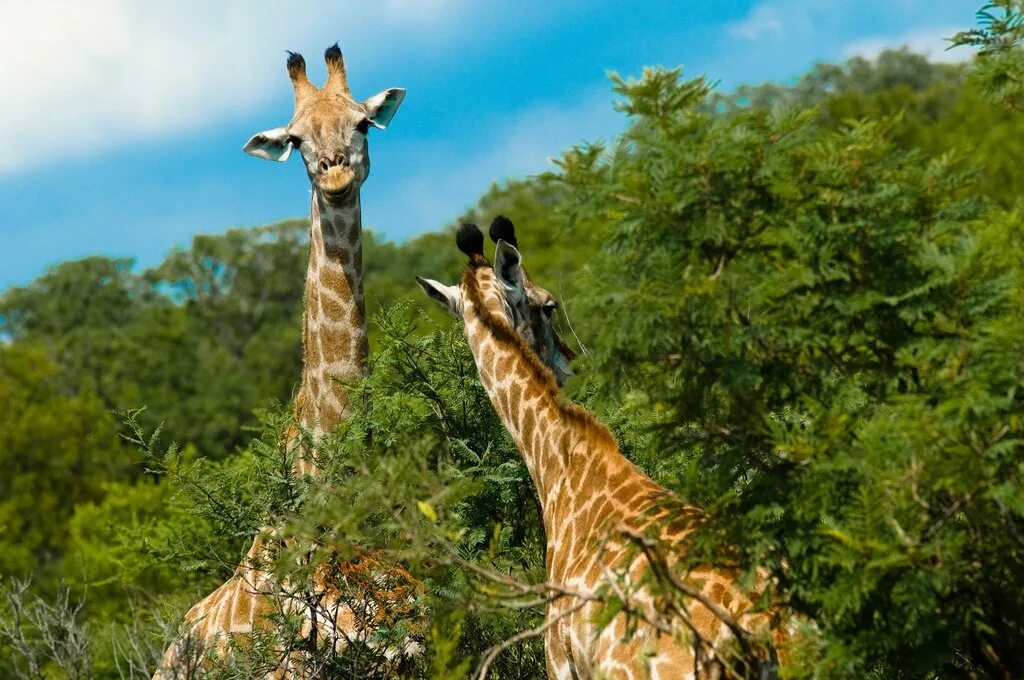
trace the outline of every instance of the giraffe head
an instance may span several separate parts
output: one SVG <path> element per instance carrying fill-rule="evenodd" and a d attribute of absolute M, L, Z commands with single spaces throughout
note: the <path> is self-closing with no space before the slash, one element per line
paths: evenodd
<path fill-rule="evenodd" d="M 477 314 L 476 308 L 485 308 L 492 318 L 498 319 L 512 329 L 554 374 L 560 385 L 572 374 L 568 365 L 576 356 L 554 329 L 553 320 L 558 304 L 553 295 L 533 281 L 524 269 L 513 225 L 506 217 L 499 216 L 491 223 L 490 234 L 496 245 L 493 267 L 483 254 L 483 235 L 476 225 L 464 224 L 456 234 L 456 244 L 471 259 L 459 284 L 450 286 L 422 277 L 415 278 L 425 292 L 457 318 L 467 320 L 467 314 Z"/>
<path fill-rule="evenodd" d="M 405 97 L 405 89 L 389 88 L 360 103 L 355 100 L 348 87 L 345 67 L 340 48 L 335 44 L 324 52 L 329 76 L 322 88 L 317 88 L 307 78 L 304 59 L 300 54 L 288 52 L 287 70 L 295 91 L 294 115 L 287 125 L 255 134 L 242 149 L 247 153 L 267 160 L 286 161 L 294 148 L 298 148 L 315 191 L 328 203 L 341 203 L 351 199 L 369 173 L 367 134 L 371 126 L 385 129 Z"/>

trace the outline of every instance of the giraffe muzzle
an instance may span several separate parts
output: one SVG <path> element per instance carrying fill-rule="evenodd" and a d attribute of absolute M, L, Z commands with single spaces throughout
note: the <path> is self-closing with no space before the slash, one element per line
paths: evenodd
<path fill-rule="evenodd" d="M 351 197 L 351 193 L 357 186 L 355 174 L 352 168 L 347 165 L 333 165 L 319 175 L 317 183 L 323 195 L 328 201 L 337 202 L 345 200 Z"/>

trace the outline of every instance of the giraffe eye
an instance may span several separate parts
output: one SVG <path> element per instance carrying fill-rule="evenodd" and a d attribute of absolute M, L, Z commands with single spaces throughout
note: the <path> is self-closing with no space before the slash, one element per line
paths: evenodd
<path fill-rule="evenodd" d="M 301 138 L 295 135 L 290 135 L 289 141 L 297 150 L 301 146 L 302 142 Z"/>
<path fill-rule="evenodd" d="M 543 311 L 546 316 L 551 317 L 554 312 L 558 308 L 558 304 L 553 300 L 550 300 L 541 307 Z"/>
<path fill-rule="evenodd" d="M 370 123 L 368 118 L 365 118 L 356 125 L 356 130 L 362 134 L 367 134 Z"/>

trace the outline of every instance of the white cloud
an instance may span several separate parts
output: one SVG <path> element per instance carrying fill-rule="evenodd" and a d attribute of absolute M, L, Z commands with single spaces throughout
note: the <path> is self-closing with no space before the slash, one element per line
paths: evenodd
<path fill-rule="evenodd" d="M 407 45 L 416 41 L 418 24 L 428 14 L 433 26 L 458 18 L 464 0 L 430 0 L 422 5 L 408 0 L 384 0 L 382 4 L 349 3 L 320 6 L 310 0 L 282 3 L 269 0 L 212 2 L 192 0 L 162 3 L 125 0 L 12 0 L 0 8 L 0 45 L 4 45 L 4 66 L 0 73 L 0 90 L 4 104 L 0 109 L 0 173 L 145 137 L 209 124 L 281 93 L 283 46 L 329 43 L 340 38 L 346 50 L 355 46 L 369 61 L 391 46 L 370 36 L 383 26 Z"/>
<path fill-rule="evenodd" d="M 790 83 L 815 63 L 837 61 L 855 54 L 868 55 L 909 42 L 912 49 L 929 52 L 933 58 L 946 61 L 967 59 L 966 50 L 945 51 L 940 38 L 970 27 L 974 20 L 974 11 L 961 0 L 757 0 L 739 20 L 726 24 L 724 32 L 708 35 L 706 57 L 694 65 L 720 79 L 726 89 L 742 83 L 769 80 Z"/>
<path fill-rule="evenodd" d="M 755 5 L 744 19 L 733 23 L 727 26 L 727 30 L 732 37 L 750 41 L 757 40 L 767 35 L 782 36 L 784 26 L 776 7 L 766 3 Z"/>
<path fill-rule="evenodd" d="M 857 40 L 847 45 L 843 51 L 844 58 L 859 57 L 872 60 L 885 50 L 906 47 L 912 52 L 925 55 L 932 61 L 948 63 L 960 63 L 968 61 L 974 56 L 974 50 L 967 47 L 948 49 L 949 43 L 946 39 L 958 31 L 958 27 L 945 27 L 945 28 L 911 32 L 902 36 L 888 37 L 873 37 Z"/>

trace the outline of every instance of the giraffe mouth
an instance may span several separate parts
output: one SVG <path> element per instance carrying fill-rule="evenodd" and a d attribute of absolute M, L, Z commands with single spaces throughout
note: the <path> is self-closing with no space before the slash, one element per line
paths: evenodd
<path fill-rule="evenodd" d="M 320 190 L 324 199 L 331 203 L 339 203 L 348 200 L 354 192 L 354 182 L 341 189 L 335 190 L 329 190 L 322 188 Z"/>

